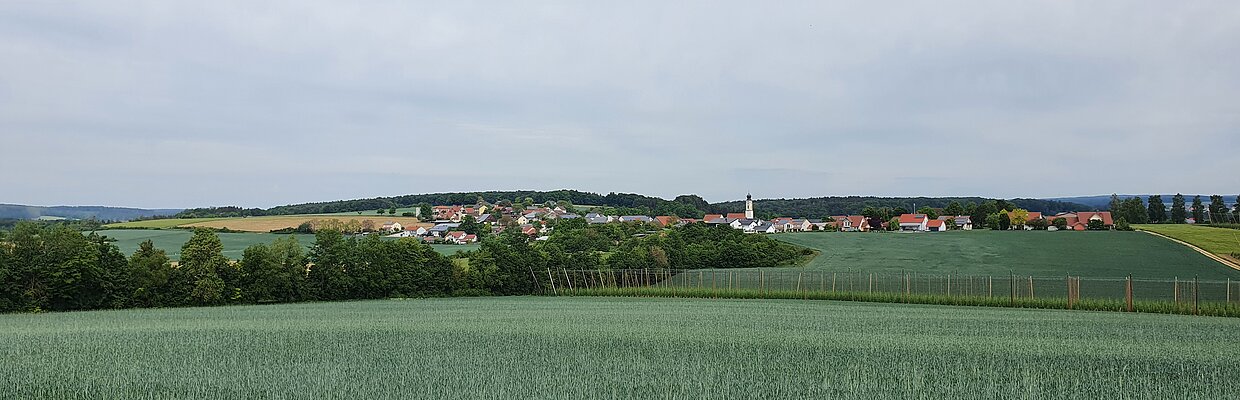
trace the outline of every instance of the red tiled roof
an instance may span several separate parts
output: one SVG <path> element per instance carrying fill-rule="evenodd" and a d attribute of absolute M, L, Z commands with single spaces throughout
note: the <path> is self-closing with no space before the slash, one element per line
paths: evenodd
<path fill-rule="evenodd" d="M 863 216 L 857 215 L 859 216 L 848 216 L 847 218 L 850 222 L 853 228 L 859 229 L 865 224 L 867 224 L 866 220 Z"/>
<path fill-rule="evenodd" d="M 1077 212 L 1078 221 L 1085 224 L 1096 215 L 1101 218 L 1103 224 L 1109 226 L 1114 224 L 1111 213 L 1109 212 Z"/>
<path fill-rule="evenodd" d="M 915 223 L 919 224 L 923 222 L 926 218 L 926 214 L 902 214 L 899 218 L 899 223 L 903 224 L 910 223 Z"/>
<path fill-rule="evenodd" d="M 673 217 L 671 216 L 657 216 L 653 218 L 657 221 L 658 224 L 662 226 L 666 226 L 672 223 Z"/>
<path fill-rule="evenodd" d="M 743 213 L 728 213 L 726 214 L 726 218 L 731 219 L 742 219 L 746 218 L 746 214 L 742 212 Z"/>
<path fill-rule="evenodd" d="M 707 214 L 703 217 L 702 221 L 710 221 L 716 219 L 723 218 L 723 214 Z"/>
<path fill-rule="evenodd" d="M 926 223 L 928 228 L 941 227 L 944 225 L 944 221 L 935 219 L 936 220 L 930 220 Z"/>

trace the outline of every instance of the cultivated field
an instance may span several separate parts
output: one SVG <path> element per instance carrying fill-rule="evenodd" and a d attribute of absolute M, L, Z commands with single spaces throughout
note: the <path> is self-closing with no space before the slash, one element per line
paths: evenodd
<path fill-rule="evenodd" d="M 130 255 L 137 250 L 140 243 L 146 240 L 151 240 L 157 248 L 164 249 L 173 260 L 179 259 L 181 248 L 193 233 L 188 230 L 171 230 L 121 229 L 97 231 L 97 233 L 117 240 L 115 243 L 125 255 Z M 245 248 L 251 245 L 260 243 L 269 244 L 277 239 L 291 236 L 287 234 L 253 233 L 218 233 L 224 248 L 223 254 L 230 259 L 240 259 Z M 433 244 L 433 248 L 443 254 L 452 254 L 458 251 L 465 251 L 478 248 L 478 244 L 462 245 Z M 307 248 L 314 243 L 314 235 L 308 234 L 293 234 L 302 246 Z"/>
<path fill-rule="evenodd" d="M 807 269 L 844 272 L 855 271 L 896 274 L 909 273 L 946 275 L 971 275 L 1063 277 L 1067 275 L 1087 277 L 1124 277 L 1130 274 L 1140 279 L 1190 279 L 1195 276 L 1209 280 L 1240 279 L 1240 271 L 1233 270 L 1180 244 L 1142 232 L 1088 232 L 1000 231 L 977 230 L 936 233 L 858 233 L 836 232 L 784 234 L 772 236 L 780 240 L 820 250 L 822 254 L 807 264 Z"/>
<path fill-rule="evenodd" d="M 352 220 L 360 222 L 371 220 L 376 228 L 389 221 L 397 222 L 404 226 L 432 226 L 433 224 L 420 222 L 417 218 L 381 215 L 376 215 L 372 213 L 368 215 L 347 214 L 269 216 L 242 218 L 205 218 L 183 219 L 169 219 L 128 222 L 106 225 L 107 228 L 129 228 L 162 229 L 178 227 L 204 227 L 220 229 L 225 228 L 238 231 L 266 233 L 275 230 L 290 228 L 295 228 L 304 223 L 314 220 L 337 220 L 343 223 Z"/>
<path fill-rule="evenodd" d="M 846 399 L 969 398 L 1020 399 L 1067 398 L 1223 399 L 1240 397 L 1238 319 L 1178 316 L 788 300 L 749 300 L 507 297 L 404 300 L 200 308 L 103 311 L 0 316 L 0 392 L 11 398 L 86 399 L 132 397 L 159 399 L 263 398 L 370 399 L 399 398 L 821 398 Z"/>
<path fill-rule="evenodd" d="M 1180 224 L 1150 224 L 1146 225 L 1134 225 L 1135 228 L 1157 233 L 1189 243 L 1221 257 L 1240 263 L 1240 259 L 1232 256 L 1234 254 L 1240 254 L 1240 230 L 1214 227 Z"/>

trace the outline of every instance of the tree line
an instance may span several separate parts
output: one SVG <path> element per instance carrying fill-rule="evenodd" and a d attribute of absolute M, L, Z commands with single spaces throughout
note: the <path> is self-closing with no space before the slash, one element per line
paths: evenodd
<path fill-rule="evenodd" d="M 767 267 L 794 262 L 809 251 L 759 235 L 747 235 L 726 227 L 712 227 L 700 223 L 665 230 L 639 223 L 589 226 L 579 219 L 561 221 L 548 241 L 534 241 L 513 229 L 484 239 L 479 249 L 447 257 L 414 238 L 387 240 L 375 235 L 351 236 L 331 229 L 318 231 L 307 252 L 293 236 L 246 248 L 240 260 L 227 260 L 219 237 L 212 230 L 198 229 L 180 249 L 180 260 L 174 263 L 165 251 L 146 241 L 127 257 L 105 236 L 81 232 L 64 225 L 19 224 L 10 232 L 0 232 L 0 312 L 27 311 L 58 311 L 144 307 L 168 307 L 438 296 L 539 294 L 545 289 L 547 271 L 562 269 Z"/>
<path fill-rule="evenodd" d="M 1184 224 L 1188 218 L 1192 218 L 1195 223 L 1228 224 L 1240 223 L 1240 196 L 1236 197 L 1234 206 L 1229 209 L 1222 195 L 1211 195 L 1208 204 L 1204 203 L 1200 195 L 1194 195 L 1191 204 L 1187 204 L 1186 197 L 1178 193 L 1172 197 L 1170 208 L 1164 201 L 1161 195 L 1150 195 L 1146 200 L 1139 197 L 1130 197 L 1122 200 L 1118 195 L 1112 194 L 1109 207 L 1118 225 L 1121 219 L 1126 223 L 1142 224 L 1149 223 L 1161 223 Z"/>

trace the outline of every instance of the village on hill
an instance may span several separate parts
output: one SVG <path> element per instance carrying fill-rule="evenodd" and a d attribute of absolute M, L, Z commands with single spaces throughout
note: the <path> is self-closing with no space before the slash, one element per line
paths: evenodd
<path fill-rule="evenodd" d="M 439 205 L 431 207 L 430 224 L 402 226 L 399 222 L 386 221 L 378 230 L 390 237 L 416 237 L 428 243 L 461 244 L 476 243 L 479 239 L 479 228 L 494 235 L 509 229 L 519 229 L 521 233 L 537 240 L 545 240 L 554 227 L 553 221 L 582 219 L 588 224 L 632 223 L 649 224 L 661 228 L 697 223 L 715 226 L 726 226 L 748 233 L 775 234 L 789 232 L 829 231 L 852 232 L 885 231 L 916 232 L 941 232 L 955 230 L 973 230 L 975 224 L 970 215 L 937 215 L 930 213 L 903 213 L 889 219 L 859 215 L 837 215 L 822 219 L 792 217 L 756 218 L 753 195 L 746 195 L 744 211 L 720 214 L 706 214 L 701 218 L 685 218 L 667 215 L 608 215 L 598 212 L 579 213 L 571 204 L 566 206 L 553 203 L 518 206 L 491 204 L 481 200 L 476 205 Z M 1010 230 L 1109 230 L 1115 228 L 1115 223 L 1109 211 L 1062 212 L 1049 217 L 1041 213 L 1018 209 L 990 216 L 1006 215 L 1007 224 L 990 220 L 991 226 L 1004 226 Z M 415 209 L 415 217 L 422 218 L 420 209 Z M 935 213 L 941 213 L 942 209 L 930 209 Z"/>

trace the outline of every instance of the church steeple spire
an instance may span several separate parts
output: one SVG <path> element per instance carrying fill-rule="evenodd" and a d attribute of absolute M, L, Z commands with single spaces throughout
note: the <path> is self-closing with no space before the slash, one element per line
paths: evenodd
<path fill-rule="evenodd" d="M 753 204 L 752 195 L 747 193 L 745 204 L 745 215 L 746 219 L 754 219 L 754 208 Z"/>

